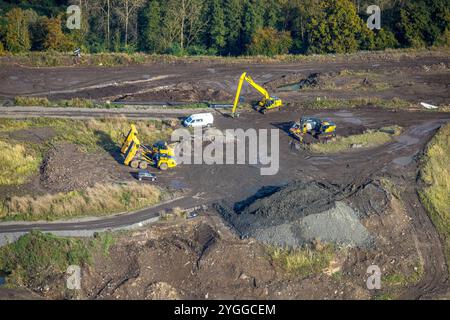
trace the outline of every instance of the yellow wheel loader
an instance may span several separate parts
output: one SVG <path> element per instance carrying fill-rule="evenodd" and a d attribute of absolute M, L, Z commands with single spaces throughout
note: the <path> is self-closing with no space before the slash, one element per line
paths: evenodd
<path fill-rule="evenodd" d="M 320 141 L 325 141 L 330 139 L 336 136 L 336 124 L 333 122 L 311 117 L 302 117 L 300 121 L 293 124 L 289 131 L 291 134 L 301 142 L 304 142 L 304 138 L 306 134 L 309 134 Z"/>
<path fill-rule="evenodd" d="M 141 144 L 137 136 L 138 133 L 136 127 L 132 123 L 131 128 L 124 141 L 121 148 L 121 153 L 124 157 L 124 164 L 135 169 L 146 169 L 150 165 L 162 170 L 166 170 L 177 166 L 173 148 L 165 142 L 159 142 L 155 144 L 150 148 Z"/>
<path fill-rule="evenodd" d="M 246 82 L 252 87 L 259 93 L 264 97 L 258 104 L 256 110 L 264 114 L 268 111 L 279 108 L 283 106 L 282 100 L 275 96 L 270 96 L 269 92 L 264 88 L 253 81 L 253 79 L 244 72 L 241 76 L 238 85 L 234 102 L 232 110 L 232 116 L 235 117 L 239 115 L 236 112 L 239 103 L 241 92 L 244 82 Z"/>

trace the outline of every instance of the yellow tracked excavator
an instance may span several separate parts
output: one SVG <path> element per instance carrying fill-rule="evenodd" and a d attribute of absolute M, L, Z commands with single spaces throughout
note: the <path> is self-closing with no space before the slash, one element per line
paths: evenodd
<path fill-rule="evenodd" d="M 141 144 L 137 136 L 138 132 L 136 127 L 132 124 L 130 129 L 121 147 L 121 153 L 124 157 L 124 164 L 128 166 L 128 165 L 135 169 L 146 169 L 149 164 L 161 170 L 166 170 L 177 166 L 173 148 L 165 142 L 159 141 L 151 147 L 146 146 Z"/>
<path fill-rule="evenodd" d="M 237 117 L 238 115 L 236 112 L 240 99 L 241 92 L 244 82 L 246 82 L 263 96 L 263 99 L 257 104 L 256 110 L 264 114 L 268 111 L 279 108 L 283 106 L 282 100 L 275 96 L 270 96 L 269 92 L 264 88 L 256 83 L 254 81 L 245 71 L 241 76 L 238 85 L 234 102 L 232 112 L 232 117 Z"/>

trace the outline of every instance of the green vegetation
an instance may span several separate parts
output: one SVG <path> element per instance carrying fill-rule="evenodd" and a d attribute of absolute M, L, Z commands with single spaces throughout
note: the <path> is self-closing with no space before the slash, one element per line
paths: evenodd
<path fill-rule="evenodd" d="M 11 144 L 0 140 L 0 148 L 2 151 L 0 154 L 0 185 L 15 185 L 24 183 L 27 179 L 27 178 L 38 170 L 41 160 L 40 156 L 32 149 L 26 149 L 24 145 L 20 144 Z"/>
<path fill-rule="evenodd" d="M 344 137 L 338 137 L 334 139 L 327 143 L 319 143 L 313 144 L 309 146 L 310 150 L 317 153 L 337 153 L 346 151 L 355 148 L 368 148 L 378 146 L 386 143 L 391 141 L 393 136 L 401 134 L 402 128 L 395 126 L 390 127 L 382 128 L 378 130 L 369 130 L 361 134 Z"/>
<path fill-rule="evenodd" d="M 450 266 L 450 168 L 449 164 L 450 152 L 450 123 L 442 127 L 430 143 L 422 160 L 421 177 L 427 186 L 420 192 L 420 197 L 423 204 L 440 234 L 444 243 L 448 263 Z"/>
<path fill-rule="evenodd" d="M 97 103 L 90 99 L 79 98 L 75 98 L 67 100 L 63 100 L 51 101 L 44 97 L 25 97 L 19 96 L 14 98 L 14 104 L 17 106 L 26 106 L 31 107 L 35 106 L 46 107 L 58 107 L 62 108 L 66 107 L 77 108 L 90 108 L 115 109 L 122 108 L 125 106 L 120 104 L 102 103 Z M 204 109 L 208 108 L 208 103 L 188 103 L 187 104 L 171 106 L 170 108 L 177 109 Z M 156 106 L 151 108 L 157 108 Z"/>
<path fill-rule="evenodd" d="M 334 246 L 327 244 L 326 245 L 322 245 L 311 248 L 307 247 L 299 249 L 286 249 L 275 247 L 269 248 L 269 253 L 273 261 L 278 264 L 287 272 L 296 276 L 304 277 L 321 272 L 329 266 L 336 254 L 336 250 Z"/>
<path fill-rule="evenodd" d="M 127 119 L 123 117 L 115 117 L 99 120 L 94 119 L 84 120 L 59 119 L 49 118 L 36 118 L 25 120 L 20 120 L 0 119 L 0 134 L 3 132 L 12 132 L 18 130 L 37 128 L 49 128 L 54 131 L 55 135 L 48 142 L 49 146 L 63 142 L 68 142 L 76 144 L 86 151 L 92 151 L 101 148 L 108 150 L 117 150 L 118 146 L 123 142 L 124 135 L 129 131 L 131 122 Z M 141 141 L 149 144 L 161 140 L 167 140 L 172 130 L 170 126 L 161 121 L 152 120 L 150 121 L 132 121 L 137 127 Z"/>
<path fill-rule="evenodd" d="M 109 184 L 105 185 L 97 184 L 95 186 L 82 190 L 72 191 L 65 193 L 49 194 L 42 196 L 28 196 L 12 197 L 3 201 L 0 207 L 0 219 L 7 220 L 25 220 L 29 221 L 44 220 L 55 220 L 63 218 L 70 218 L 89 215 L 90 216 L 99 216 L 136 210 L 153 205 L 160 201 L 162 196 L 161 191 L 153 185 L 133 183 L 117 185 Z"/>
<path fill-rule="evenodd" d="M 248 47 L 249 54 L 254 55 L 262 55 L 273 56 L 285 54 L 289 53 L 289 49 L 292 45 L 292 40 L 291 36 L 289 32 L 284 32 L 278 31 L 272 28 L 264 28 L 256 31 L 253 37 L 251 42 Z"/>
<path fill-rule="evenodd" d="M 62 119 L 36 118 L 27 120 L 18 120 L 0 119 L 0 135 L 6 134 L 14 137 L 14 131 L 37 128 L 49 128 L 52 134 L 47 141 L 35 146 L 18 144 L 13 145 L 0 141 L 0 147 L 4 150 L 0 157 L 0 184 L 22 184 L 26 182 L 27 178 L 37 170 L 41 162 L 42 157 L 49 148 L 54 147 L 61 143 L 72 143 L 78 145 L 82 150 L 89 152 L 101 149 L 116 152 L 124 137 L 130 128 L 130 122 L 125 118 L 113 118 L 102 120 L 91 119 L 86 121 Z M 135 210 L 157 203 L 164 196 L 160 190 L 154 186 L 130 183 L 122 185 L 99 185 L 83 190 L 40 196 L 27 196 L 4 198 L 0 204 L 0 219 L 7 220 L 51 220 L 88 215 L 103 215 Z M 135 121 L 138 130 L 140 139 L 150 144 L 159 140 L 167 140 L 172 128 L 163 122 L 159 121 Z"/>
<path fill-rule="evenodd" d="M 318 98 L 314 100 L 311 100 L 305 103 L 305 107 L 313 109 L 327 109 L 354 108 L 364 106 L 369 106 L 385 108 L 390 109 L 400 109 L 409 108 L 413 107 L 413 104 L 407 101 L 397 98 L 392 99 L 388 100 L 377 98 L 365 98 L 345 99 L 325 98 Z"/>
<path fill-rule="evenodd" d="M 23 97 L 19 96 L 14 98 L 14 104 L 17 106 L 31 106 L 54 107 L 62 107 L 85 108 L 108 108 L 115 107 L 110 105 L 102 103 L 94 103 L 91 99 L 75 98 L 67 100 L 50 101 L 44 97 Z"/>
<path fill-rule="evenodd" d="M 416 267 L 412 273 L 410 274 L 395 273 L 384 275 L 382 278 L 382 284 L 383 284 L 389 287 L 405 287 L 405 286 L 418 283 L 422 278 L 423 274 L 423 269 L 420 265 L 420 267 Z"/>
<path fill-rule="evenodd" d="M 87 240 L 57 237 L 53 235 L 42 233 L 38 231 L 33 231 L 22 236 L 15 242 L 7 245 L 0 248 L 0 270 L 8 273 L 7 280 L 7 285 L 12 287 L 17 286 L 40 287 L 46 285 L 47 279 L 56 275 L 54 274 L 64 275 L 69 265 L 77 265 L 81 266 L 91 263 L 93 254 L 98 251 L 108 254 L 112 243 L 112 235 L 109 233 L 97 235 L 94 239 Z"/>
<path fill-rule="evenodd" d="M 89 53 L 120 52 L 127 53 L 142 52 L 177 55 L 216 55 L 231 56 L 252 54 L 271 55 L 279 53 L 347 53 L 362 50 L 383 50 L 387 48 L 449 46 L 449 19 L 448 0 L 382 1 L 383 19 L 383 29 L 371 31 L 366 27 L 367 6 L 374 3 L 369 0 L 338 0 L 322 1 L 312 0 L 296 1 L 274 0 L 178 0 L 154 0 L 112 1 L 92 0 L 83 4 L 83 18 L 80 30 L 67 30 L 65 9 L 73 2 L 66 0 L 50 0 L 38 4 L 33 0 L 23 0 L 19 2 L 5 0 L 0 2 L 0 44 L 13 53 L 44 50 L 66 52 L 78 47 Z"/>

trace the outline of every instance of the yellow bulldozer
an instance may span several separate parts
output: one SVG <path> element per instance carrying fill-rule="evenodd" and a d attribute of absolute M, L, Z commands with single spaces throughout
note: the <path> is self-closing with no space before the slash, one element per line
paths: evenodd
<path fill-rule="evenodd" d="M 155 143 L 151 148 L 141 144 L 137 136 L 138 132 L 136 126 L 132 124 L 130 129 L 121 147 L 121 153 L 124 158 L 124 164 L 135 169 L 147 169 L 149 164 L 163 171 L 177 166 L 175 158 L 174 149 L 165 142 L 162 141 Z"/>
<path fill-rule="evenodd" d="M 241 76 L 238 85 L 234 102 L 232 110 L 232 116 L 235 117 L 239 115 L 236 112 L 240 99 L 241 92 L 244 82 L 246 82 L 263 96 L 263 99 L 257 104 L 256 110 L 264 114 L 268 111 L 279 108 L 283 106 L 282 100 L 275 96 L 270 96 L 269 92 L 266 89 L 254 82 L 252 78 L 245 72 Z"/>

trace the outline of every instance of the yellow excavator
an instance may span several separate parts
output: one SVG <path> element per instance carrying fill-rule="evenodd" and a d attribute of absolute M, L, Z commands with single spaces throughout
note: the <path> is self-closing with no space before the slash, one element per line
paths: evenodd
<path fill-rule="evenodd" d="M 336 130 L 337 126 L 334 122 L 317 118 L 311 117 L 302 117 L 299 122 L 295 122 L 290 129 L 289 132 L 296 138 L 301 142 L 305 142 L 304 139 L 307 133 L 316 139 L 320 141 L 326 141 L 336 136 Z"/>
<path fill-rule="evenodd" d="M 141 144 L 137 136 L 138 132 L 136 126 L 132 124 L 130 129 L 121 147 L 121 153 L 124 157 L 124 164 L 128 166 L 128 165 L 135 169 L 147 169 L 149 164 L 163 171 L 177 166 L 177 165 L 173 148 L 166 143 L 161 141 L 156 143 L 150 148 Z"/>
<path fill-rule="evenodd" d="M 270 96 L 269 92 L 266 89 L 254 82 L 252 78 L 245 72 L 241 76 L 238 85 L 234 102 L 232 112 L 232 116 L 235 117 L 239 115 L 236 112 L 238 105 L 241 93 L 242 88 L 244 81 L 246 82 L 263 96 L 263 99 L 258 103 L 257 110 L 262 113 L 265 114 L 267 111 L 279 108 L 283 106 L 282 100 L 275 96 Z"/>

